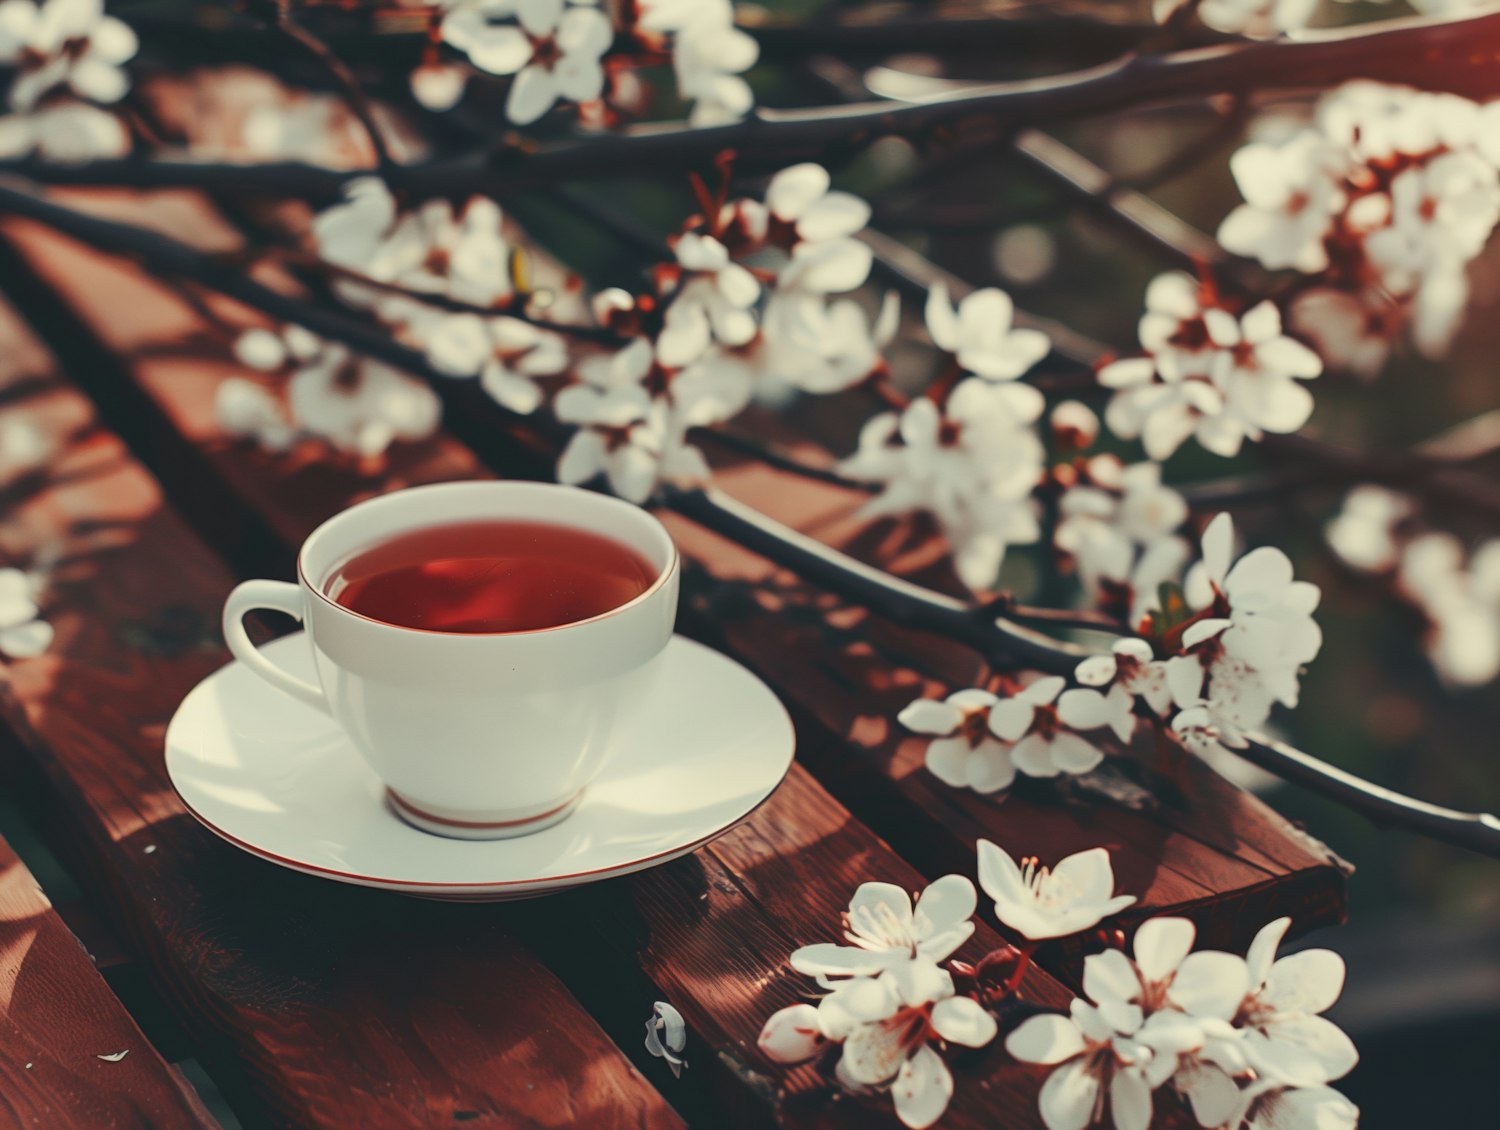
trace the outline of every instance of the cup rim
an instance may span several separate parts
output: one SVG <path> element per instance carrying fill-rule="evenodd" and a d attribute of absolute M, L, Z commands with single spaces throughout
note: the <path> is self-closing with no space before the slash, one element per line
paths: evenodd
<path fill-rule="evenodd" d="M 407 487 L 367 498 L 325 519 L 303 540 L 296 557 L 297 578 L 301 587 L 337 613 L 393 631 L 458 639 L 491 640 L 532 636 L 581 628 L 612 618 L 651 600 L 662 591 L 680 568 L 680 553 L 675 540 L 660 520 L 644 508 L 610 495 L 564 484 L 535 481 L 489 480 L 455 480 Z M 587 497 L 604 505 L 623 508 L 646 522 L 665 541 L 668 551 L 667 559 L 652 584 L 629 601 L 588 618 L 546 627 L 499 632 L 453 632 L 395 624 L 359 613 L 337 602 L 309 580 L 306 559 L 308 549 L 323 532 L 360 509 L 413 493 L 448 491 L 456 488 L 469 491 L 473 488 L 555 492 Z M 422 525 L 413 525 L 403 532 L 419 529 Z"/>

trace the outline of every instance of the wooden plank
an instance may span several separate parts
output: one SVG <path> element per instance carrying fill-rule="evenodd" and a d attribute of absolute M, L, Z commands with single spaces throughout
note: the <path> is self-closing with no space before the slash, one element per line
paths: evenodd
<path fill-rule="evenodd" d="M 111 906 L 113 923 L 154 975 L 160 990 L 214 1062 L 236 1061 L 248 1074 L 269 1120 L 296 1127 L 418 1126 L 472 1119 L 481 1125 L 679 1127 L 684 1124 L 557 980 L 494 915 L 467 916 L 461 927 L 426 904 L 320 882 L 258 863 L 212 837 L 187 815 L 165 778 L 161 739 L 166 721 L 188 688 L 227 659 L 217 640 L 217 611 L 234 579 L 163 503 L 157 486 L 114 437 L 98 427 L 87 400 L 60 380 L 28 384 L 29 393 L 0 406 L 5 419 L 24 421 L 59 444 L 45 474 L 11 493 L 0 535 L 0 559 L 52 562 L 47 614 L 57 630 L 57 641 L 44 657 L 12 664 L 0 715 L 16 731 L 74 824 L 87 878 Z M 36 375 L 38 358 L 8 314 L 0 325 L 11 375 Z"/>
<path fill-rule="evenodd" d="M 87 954 L 52 907 L 28 869 L 6 842 L 0 839 L 0 1127 L 96 1130 L 100 1127 L 151 1130 L 217 1126 L 190 1085 L 155 1050 L 100 975 Z"/>
<path fill-rule="evenodd" d="M 827 1103 L 826 1084 L 805 1070 L 783 1077 L 758 1058 L 753 1042 L 765 1017 L 806 990 L 808 983 L 785 973 L 784 957 L 802 942 L 838 937 L 837 915 L 859 881 L 877 878 L 918 889 L 923 879 L 796 766 L 780 792 L 741 827 L 693 857 L 585 891 L 498 911 L 544 954 L 600 1018 L 619 1015 L 618 981 L 635 979 L 680 1007 L 694 1035 L 711 1049 L 697 1057 L 698 1071 L 707 1072 L 713 1122 L 821 1126 L 870 1125 L 872 1112 L 857 1103 Z M 197 444 L 205 462 L 191 477 L 195 494 L 218 514 L 237 505 L 252 507 L 266 527 L 300 537 L 330 512 L 384 483 L 353 466 L 326 469 L 324 482 L 344 481 L 343 499 L 290 488 L 296 463 L 257 457 L 221 443 L 210 416 L 213 386 L 235 369 L 209 349 L 199 354 L 168 346 L 192 331 L 159 307 L 182 311 L 175 298 L 136 273 L 19 226 L 11 229 L 31 250 L 51 281 L 69 283 L 68 295 L 102 339 L 135 362 L 132 371 L 170 429 Z M 946 1124 L 1037 1126 L 1035 1073 L 1005 1062 L 997 1046 L 966 1072 L 984 1076 L 982 1085 L 961 1087 Z M 1023 984 L 1023 994 L 1033 1002 L 1061 1007 L 1071 994 L 1035 968 Z M 444 478 L 465 458 L 470 477 L 486 474 L 469 452 L 443 436 L 420 448 L 440 448 Z M 638 1032 L 650 999 L 643 995 L 614 1033 Z M 1000 943 L 997 935 L 983 926 L 964 953 L 973 958 Z M 106 316 L 128 293 L 133 318 L 121 321 Z"/>

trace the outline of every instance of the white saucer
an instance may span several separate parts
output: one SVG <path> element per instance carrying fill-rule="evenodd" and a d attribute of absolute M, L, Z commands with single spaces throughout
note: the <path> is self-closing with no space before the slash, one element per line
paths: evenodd
<path fill-rule="evenodd" d="M 782 704 L 758 678 L 727 657 L 679 636 L 668 644 L 657 692 L 616 740 L 616 748 L 570 818 L 526 837 L 482 842 L 447 839 L 411 828 L 387 807 L 384 787 L 331 719 L 273 689 L 236 661 L 216 672 L 191 691 L 175 713 L 166 733 L 166 765 L 172 783 L 192 814 L 223 839 L 281 866 L 343 882 L 450 900 L 489 901 L 534 896 L 648 868 L 691 852 L 729 830 L 768 797 L 789 770 L 795 745 L 792 724 Z M 276 663 L 304 677 L 314 677 L 311 653 L 301 632 L 263 648 Z"/>

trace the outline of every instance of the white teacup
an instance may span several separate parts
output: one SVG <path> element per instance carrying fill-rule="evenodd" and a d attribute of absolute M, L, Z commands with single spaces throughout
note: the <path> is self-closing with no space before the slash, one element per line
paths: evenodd
<path fill-rule="evenodd" d="M 222 629 L 235 658 L 276 688 L 333 716 L 385 784 L 392 807 L 410 824 L 440 835 L 470 839 L 506 838 L 538 831 L 567 818 L 610 752 L 612 737 L 633 705 L 647 694 L 674 628 L 680 573 L 678 550 L 664 527 L 646 511 L 616 499 L 570 487 L 536 483 L 464 482 L 411 488 L 365 501 L 326 521 L 308 537 L 298 556 L 298 584 L 258 579 L 239 584 L 226 600 Z M 659 572 L 643 593 L 602 615 L 552 628 L 492 634 L 438 632 L 392 625 L 354 612 L 325 595 L 328 580 L 350 556 L 397 536 L 440 524 L 495 519 L 542 521 L 585 529 L 632 548 Z M 290 674 L 260 655 L 246 633 L 241 618 L 254 608 L 282 611 L 302 621 L 315 659 L 320 687 Z"/>

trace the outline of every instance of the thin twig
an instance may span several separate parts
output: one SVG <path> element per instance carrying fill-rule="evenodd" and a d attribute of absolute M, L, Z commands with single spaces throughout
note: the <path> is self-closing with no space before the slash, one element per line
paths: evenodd
<path fill-rule="evenodd" d="M 375 118 L 374 107 L 347 64 L 314 34 L 293 20 L 288 10 L 279 6 L 274 25 L 277 31 L 312 57 L 324 69 L 340 91 L 350 111 L 365 130 L 376 158 L 377 169 L 382 177 L 390 184 L 400 167 L 393 157 L 383 132 Z"/>

